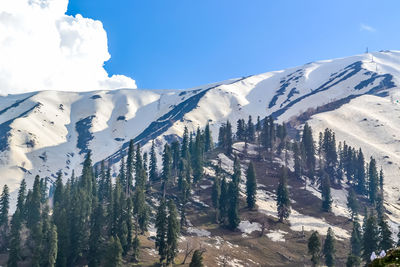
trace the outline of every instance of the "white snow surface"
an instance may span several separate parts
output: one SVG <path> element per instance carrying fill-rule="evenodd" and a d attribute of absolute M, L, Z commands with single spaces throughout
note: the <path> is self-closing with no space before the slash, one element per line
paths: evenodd
<path fill-rule="evenodd" d="M 133 90 L 125 89 L 110 91 L 99 91 L 82 93 L 46 91 L 16 95 L 0 96 L 0 186 L 8 184 L 12 193 L 16 191 L 22 178 L 27 178 L 28 186 L 31 186 L 35 175 L 52 178 L 61 169 L 66 180 L 74 169 L 79 174 L 84 155 L 77 146 L 79 134 L 76 129 L 76 122 L 94 115 L 92 122 L 86 130 L 94 137 L 87 141 L 87 148 L 93 151 L 93 162 L 97 162 L 118 152 L 124 143 L 142 133 L 152 122 L 169 123 L 153 131 L 159 153 L 163 144 L 175 136 L 182 136 L 185 125 L 192 131 L 209 123 L 216 142 L 220 125 L 229 119 L 235 131 L 237 119 L 252 116 L 254 122 L 257 116 L 264 117 L 271 114 L 277 116 L 279 122 L 285 121 L 302 112 L 352 95 L 364 95 L 376 86 L 392 84 L 399 86 L 400 68 L 400 51 L 385 51 L 337 59 L 314 62 L 280 71 L 275 71 L 198 87 L 186 90 Z M 392 127 L 393 134 L 384 133 L 386 145 L 371 146 L 371 155 L 377 150 L 387 149 L 390 160 L 394 162 L 391 170 L 397 167 L 395 151 L 390 151 L 397 145 L 394 130 L 398 119 L 394 116 L 387 117 L 376 108 L 368 110 L 370 118 L 386 118 L 381 129 L 386 129 L 386 125 Z M 163 116 L 178 106 L 182 109 L 182 116 Z M 391 184 L 393 176 L 387 171 L 386 188 Z M 386 74 L 391 76 L 391 83 L 383 83 Z M 150 144 L 143 144 L 143 150 L 149 150 Z M 362 99 L 380 98 L 375 96 L 363 96 Z M 394 106 L 385 113 L 397 112 Z M 397 196 L 393 195 L 386 199 L 392 201 Z M 192 100 L 194 95 L 198 95 L 198 101 Z M 361 110 L 368 111 L 364 106 L 358 106 Z M 394 142 L 393 148 L 388 148 L 390 142 Z M 390 88 L 394 92 L 398 88 Z M 382 110 L 389 106 L 381 106 Z M 372 121 L 367 122 L 372 125 Z"/>
<path fill-rule="evenodd" d="M 275 242 L 285 242 L 286 240 L 284 238 L 285 234 L 287 234 L 287 232 L 280 230 L 273 230 L 266 234 L 268 238 Z"/>
<path fill-rule="evenodd" d="M 261 226 L 260 224 L 256 222 L 252 223 L 246 220 L 247 221 L 241 221 L 239 224 L 238 229 L 242 232 L 246 234 L 250 234 L 255 231 L 261 231 Z"/>

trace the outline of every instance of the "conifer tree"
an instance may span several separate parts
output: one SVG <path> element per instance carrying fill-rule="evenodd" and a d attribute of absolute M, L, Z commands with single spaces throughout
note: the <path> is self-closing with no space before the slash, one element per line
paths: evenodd
<path fill-rule="evenodd" d="M 171 153 L 172 171 L 173 180 L 175 183 L 176 178 L 178 174 L 178 170 L 180 159 L 180 142 L 178 141 L 173 141 L 171 145 Z"/>
<path fill-rule="evenodd" d="M 233 172 L 234 172 L 232 176 L 232 182 L 236 185 L 240 184 L 241 174 L 241 165 L 238 157 L 235 155 L 233 166 Z"/>
<path fill-rule="evenodd" d="M 133 260 L 134 262 L 138 262 L 139 261 L 140 249 L 140 241 L 137 234 L 136 234 L 134 239 L 133 240 L 132 247 L 133 249 L 132 254 Z"/>
<path fill-rule="evenodd" d="M 236 229 L 240 222 L 239 213 L 239 185 L 232 181 L 232 182 L 229 183 L 229 187 L 228 191 L 229 197 L 228 220 L 228 228 L 232 231 Z"/>
<path fill-rule="evenodd" d="M 112 236 L 109 241 L 108 243 L 108 247 L 106 251 L 106 259 L 105 266 L 108 267 L 118 267 L 122 266 L 122 247 L 120 241 L 118 237 L 114 237 Z"/>
<path fill-rule="evenodd" d="M 372 252 L 376 252 L 379 248 L 379 231 L 375 216 L 371 214 L 367 219 L 364 226 L 363 224 L 364 231 L 363 236 L 363 258 L 368 264 L 370 261 L 370 257 L 372 253 Z"/>
<path fill-rule="evenodd" d="M 26 212 L 25 208 L 26 194 L 26 182 L 24 178 L 21 182 L 20 187 L 18 192 L 17 203 L 17 211 L 18 209 L 21 217 L 20 219 L 23 220 L 27 217 L 25 217 Z"/>
<path fill-rule="evenodd" d="M 58 248 L 57 247 L 57 230 L 55 225 L 50 221 L 49 214 L 49 207 L 46 205 L 42 213 L 42 220 L 41 224 L 42 228 L 42 237 L 40 249 L 40 258 L 39 262 L 41 267 L 51 267 L 55 266 L 57 255 Z"/>
<path fill-rule="evenodd" d="M 231 155 L 232 153 L 232 146 L 233 142 L 232 137 L 232 127 L 230 122 L 228 120 L 226 123 L 225 135 L 226 137 L 226 145 L 225 143 L 226 153 L 227 155 Z"/>
<path fill-rule="evenodd" d="M 189 136 L 188 129 L 185 125 L 184 130 L 184 132 L 182 140 L 181 149 L 181 157 L 187 160 L 189 160 Z"/>
<path fill-rule="evenodd" d="M 201 179 L 203 175 L 203 147 L 204 149 L 203 139 L 199 128 L 197 131 L 194 147 L 194 152 L 192 156 L 193 179 L 193 183 L 198 183 Z"/>
<path fill-rule="evenodd" d="M 347 200 L 347 204 L 348 210 L 351 215 L 351 219 L 353 220 L 357 215 L 359 208 L 358 199 L 357 201 L 356 195 L 353 188 L 351 186 L 348 192 Z"/>
<path fill-rule="evenodd" d="M 20 233 L 22 225 L 21 218 L 21 214 L 19 209 L 17 208 L 15 212 L 12 217 L 11 224 L 9 252 L 9 256 L 7 264 L 8 267 L 18 267 L 18 261 L 20 260 L 21 256 L 21 238 Z"/>
<path fill-rule="evenodd" d="M 296 177 L 296 178 L 300 179 L 302 177 L 303 173 L 303 168 L 301 160 L 301 155 L 299 145 L 295 142 L 293 145 L 294 163 L 294 173 Z"/>
<path fill-rule="evenodd" d="M 213 145 L 212 134 L 211 132 L 209 123 L 207 123 L 207 124 L 204 131 L 204 151 L 207 152 L 213 149 Z"/>
<path fill-rule="evenodd" d="M 171 157 L 170 148 L 168 144 L 165 144 L 164 148 L 163 157 L 163 161 L 162 178 L 164 183 L 164 187 L 171 179 Z"/>
<path fill-rule="evenodd" d="M 153 182 L 157 180 L 158 180 L 157 162 L 157 159 L 155 149 L 155 144 L 153 139 L 150 153 L 150 157 L 149 174 L 149 179 L 152 183 Z"/>
<path fill-rule="evenodd" d="M 228 205 L 229 201 L 228 190 L 228 185 L 225 177 L 224 177 L 221 184 L 221 192 L 219 202 L 219 211 L 220 221 L 224 224 L 225 224 L 227 217 Z"/>
<path fill-rule="evenodd" d="M 278 213 L 279 221 L 282 222 L 289 217 L 291 211 L 291 207 L 288 189 L 287 188 L 287 169 L 286 167 L 282 167 L 280 175 L 280 179 L 277 190 L 277 209 Z"/>
<path fill-rule="evenodd" d="M 7 246 L 8 240 L 8 234 L 9 228 L 8 217 L 9 213 L 10 201 L 9 189 L 7 185 L 4 185 L 2 193 L 0 197 L 0 250 L 4 250 Z"/>
<path fill-rule="evenodd" d="M 398 239 L 397 243 L 397 247 L 400 247 L 400 225 L 398 228 L 398 232 L 397 237 Z"/>
<path fill-rule="evenodd" d="M 365 188 L 366 184 L 365 179 L 365 162 L 362 150 L 360 148 L 357 155 L 355 163 L 356 163 L 355 170 L 355 178 L 357 185 L 357 189 L 359 193 L 364 194 L 365 192 Z"/>
<path fill-rule="evenodd" d="M 252 118 L 253 117 L 249 116 L 247 126 L 247 134 L 246 132 L 247 138 L 245 139 L 249 142 L 254 142 L 255 138 L 255 127 L 253 121 L 252 123 Z"/>
<path fill-rule="evenodd" d="M 203 267 L 203 259 L 202 254 L 204 253 L 200 250 L 195 250 L 192 257 L 191 264 L 190 262 L 189 267 Z"/>
<path fill-rule="evenodd" d="M 358 258 L 358 263 L 360 260 L 360 258 L 362 250 L 362 239 L 361 228 L 357 217 L 355 217 L 355 218 L 353 221 L 353 227 L 350 241 L 351 251 L 351 255 L 352 255 Z"/>
<path fill-rule="evenodd" d="M 368 175 L 369 175 L 369 184 L 368 188 L 369 192 L 369 199 L 371 203 L 375 204 L 376 200 L 377 202 L 378 190 L 378 179 L 379 179 L 377 170 L 376 166 L 376 162 L 374 158 L 371 157 L 370 159 Z"/>
<path fill-rule="evenodd" d="M 380 192 L 383 192 L 384 176 L 383 170 L 381 166 L 381 168 L 379 174 L 379 186 Z"/>
<path fill-rule="evenodd" d="M 308 252 L 311 256 L 312 267 L 313 266 L 317 266 L 319 262 L 320 258 L 320 253 L 321 245 L 319 236 L 317 231 L 314 231 L 310 237 L 308 241 Z"/>
<path fill-rule="evenodd" d="M 260 116 L 257 116 L 256 130 L 257 132 L 261 131 L 261 127 Z"/>
<path fill-rule="evenodd" d="M 136 186 L 134 198 L 133 204 L 134 202 L 133 209 L 133 214 L 135 215 L 136 221 L 141 232 L 143 234 L 147 231 L 147 227 L 149 218 L 149 209 L 146 203 L 145 198 L 144 189 Z"/>
<path fill-rule="evenodd" d="M 168 219 L 167 242 L 167 265 L 175 263 L 174 262 L 174 260 L 178 252 L 178 241 L 180 228 L 178 219 L 178 215 L 176 207 L 172 200 L 171 199 L 168 203 L 168 208 L 169 212 Z"/>
<path fill-rule="evenodd" d="M 335 265 L 335 251 L 336 253 L 335 246 L 335 239 L 333 231 L 329 226 L 327 233 L 326 239 L 325 240 L 323 249 L 323 253 L 325 257 L 325 264 L 329 267 L 331 267 Z"/>
<path fill-rule="evenodd" d="M 133 184 L 133 176 L 135 164 L 135 156 L 134 141 L 131 139 L 129 143 L 127 160 L 126 165 L 126 182 L 125 187 L 123 187 L 125 194 L 129 196 L 132 190 Z"/>
<path fill-rule="evenodd" d="M 323 172 L 322 177 L 321 186 L 322 204 L 322 210 L 325 212 L 329 212 L 331 211 L 332 201 L 330 184 L 330 180 L 327 174 Z"/>
<path fill-rule="evenodd" d="M 245 123 L 243 119 L 239 119 L 237 122 L 236 139 L 239 141 L 244 141 L 246 137 L 246 130 Z"/>
<path fill-rule="evenodd" d="M 103 207 L 102 203 L 97 203 L 95 210 L 91 217 L 91 222 L 89 242 L 89 248 L 88 259 L 89 263 L 88 266 L 91 267 L 99 266 L 101 262 L 102 258 L 103 238 L 105 237 L 102 237 L 103 233 L 102 231 L 104 223 L 104 214 Z"/>
<path fill-rule="evenodd" d="M 216 220 L 218 223 L 219 213 L 220 202 L 221 190 L 221 183 L 219 175 L 215 175 L 217 176 L 215 177 L 212 189 L 212 200 L 213 206 L 216 212 Z"/>
<path fill-rule="evenodd" d="M 256 196 L 257 184 L 255 170 L 254 165 L 251 161 L 247 170 L 246 179 L 246 193 L 247 199 L 246 197 L 247 203 L 247 205 L 249 209 L 253 209 L 255 208 L 256 200 Z"/>
<path fill-rule="evenodd" d="M 157 211 L 156 218 L 155 226 L 157 230 L 155 245 L 156 249 L 158 249 L 158 253 L 160 257 L 160 263 L 163 263 L 167 256 L 167 244 L 166 240 L 167 230 L 167 217 L 166 204 L 165 199 L 162 199 L 159 206 Z"/>
<path fill-rule="evenodd" d="M 392 234 L 388 224 L 386 220 L 383 217 L 379 219 L 379 238 L 380 236 L 379 245 L 379 249 L 387 251 L 393 247 L 394 242 L 392 238 Z"/>
<path fill-rule="evenodd" d="M 313 176 L 315 168 L 315 147 L 311 127 L 310 127 L 307 122 L 304 126 L 301 142 L 303 143 L 305 150 L 305 159 L 306 165 L 310 174 L 310 176 Z"/>

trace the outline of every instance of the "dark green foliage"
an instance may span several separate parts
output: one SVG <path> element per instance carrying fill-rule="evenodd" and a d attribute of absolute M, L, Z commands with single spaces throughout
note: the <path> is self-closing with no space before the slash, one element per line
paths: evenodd
<path fill-rule="evenodd" d="M 136 221 L 140 230 L 142 234 L 147 231 L 147 227 L 149 219 L 149 209 L 145 200 L 144 188 L 136 187 L 134 196 L 133 207 L 133 213 L 136 219 Z"/>
<path fill-rule="evenodd" d="M 384 175 L 383 171 L 382 166 L 379 173 L 379 186 L 380 192 L 383 192 L 384 176 Z"/>
<path fill-rule="evenodd" d="M 41 221 L 42 229 L 42 237 L 40 249 L 40 267 L 51 267 L 55 266 L 57 255 L 58 248 L 57 247 L 57 230 L 55 225 L 51 222 L 48 213 L 49 209 L 47 205 L 42 212 L 42 223 Z"/>
<path fill-rule="evenodd" d="M 300 179 L 302 177 L 303 173 L 303 165 L 301 159 L 301 151 L 298 143 L 295 142 L 293 145 L 294 163 L 294 173 L 296 177 L 296 178 Z"/>
<path fill-rule="evenodd" d="M 347 201 L 347 206 L 349 211 L 351 215 L 351 218 L 354 219 L 356 215 L 357 215 L 359 210 L 359 206 L 357 198 L 355 193 L 352 187 L 351 187 L 348 192 Z"/>
<path fill-rule="evenodd" d="M 198 128 L 195 140 L 194 149 L 192 155 L 192 159 L 193 179 L 193 183 L 198 183 L 201 179 L 203 175 L 203 161 L 204 145 L 204 141 L 199 128 Z"/>
<path fill-rule="evenodd" d="M 322 211 L 326 212 L 330 212 L 332 207 L 331 208 L 332 204 L 331 189 L 329 176 L 325 173 L 322 173 L 321 182 L 321 186 L 322 206 Z"/>
<path fill-rule="evenodd" d="M 218 146 L 223 148 L 226 150 L 226 154 L 229 155 L 233 154 L 232 153 L 232 146 L 233 142 L 232 137 L 232 126 L 230 122 L 228 120 L 225 124 L 221 125 L 220 129 L 219 127 Z"/>
<path fill-rule="evenodd" d="M 155 144 L 153 139 L 152 144 L 152 145 L 150 153 L 150 157 L 149 172 L 149 180 L 152 182 L 157 181 L 158 179 L 157 163 L 157 159 L 155 149 Z"/>
<path fill-rule="evenodd" d="M 0 197 L 0 250 L 4 251 L 6 249 L 8 241 L 8 234 L 9 228 L 8 217 L 9 213 L 10 201 L 9 189 L 7 185 L 4 185 L 2 193 Z"/>
<path fill-rule="evenodd" d="M 378 190 L 378 179 L 379 179 L 377 170 L 376 163 L 375 159 L 371 157 L 370 160 L 368 173 L 369 179 L 369 187 L 368 185 L 369 193 L 369 199 L 371 203 L 375 204 L 376 200 L 377 202 Z"/>
<path fill-rule="evenodd" d="M 184 132 L 181 145 L 181 157 L 184 159 L 189 160 L 190 155 L 189 152 L 189 135 L 187 127 L 185 125 L 184 130 Z"/>
<path fill-rule="evenodd" d="M 360 225 L 358 221 L 357 217 L 356 217 L 353 222 L 353 227 L 350 241 L 351 251 L 351 255 L 353 255 L 359 258 L 361 256 L 362 248 L 362 237 Z"/>
<path fill-rule="evenodd" d="M 379 218 L 379 237 L 380 235 L 379 248 L 380 250 L 384 250 L 386 251 L 392 248 L 394 243 L 393 238 L 392 240 L 392 235 L 391 231 L 387 222 L 384 218 Z"/>
<path fill-rule="evenodd" d="M 361 263 L 360 257 L 357 256 L 352 254 L 349 254 L 349 255 L 346 262 L 346 267 L 355 267 L 360 265 Z"/>
<path fill-rule="evenodd" d="M 308 241 L 308 252 L 311 256 L 311 261 L 313 266 L 317 266 L 320 260 L 320 254 L 321 244 L 318 232 L 314 231 L 310 237 Z"/>
<path fill-rule="evenodd" d="M 167 242 L 167 265 L 175 263 L 174 262 L 174 260 L 178 252 L 178 241 L 180 228 L 178 219 L 178 215 L 176 207 L 172 200 L 171 199 L 168 203 L 168 208 L 169 212 L 168 219 Z"/>
<path fill-rule="evenodd" d="M 246 127 L 244 119 L 239 119 L 237 122 L 236 139 L 239 141 L 244 141 L 246 137 Z"/>
<path fill-rule="evenodd" d="M 9 256 L 7 264 L 8 267 L 15 267 L 19 266 L 17 264 L 20 259 L 21 255 L 20 256 L 21 250 L 21 238 L 20 234 L 22 222 L 21 221 L 21 214 L 19 209 L 17 208 L 15 212 L 12 217 L 11 224 L 9 252 Z"/>
<path fill-rule="evenodd" d="M 335 177 L 335 173 L 337 162 L 337 157 L 336 144 L 335 135 L 332 130 L 331 130 L 327 128 L 324 132 L 322 144 L 322 150 L 325 156 L 326 166 L 325 164 L 325 169 L 328 174 L 331 178 Z"/>
<path fill-rule="evenodd" d="M 106 256 L 105 267 L 118 267 L 122 266 L 122 247 L 120 241 L 118 237 L 111 237 L 108 243 Z"/>
<path fill-rule="evenodd" d="M 224 177 L 221 184 L 221 192 L 219 200 L 219 212 L 220 220 L 224 225 L 227 219 L 227 215 L 229 199 L 228 192 L 228 185 L 226 181 L 226 178 Z"/>
<path fill-rule="evenodd" d="M 305 152 L 305 160 L 307 168 L 309 172 L 310 176 L 313 176 L 315 168 L 315 146 L 313 138 L 312 131 L 311 127 L 310 127 L 307 122 L 304 126 L 302 137 L 301 141 L 304 146 Z"/>
<path fill-rule="evenodd" d="M 136 236 L 135 234 L 135 238 L 133 239 L 132 248 L 132 254 L 133 260 L 134 262 L 138 262 L 139 261 L 140 249 L 140 241 L 137 234 Z"/>
<path fill-rule="evenodd" d="M 277 190 L 277 208 L 279 221 L 282 222 L 289 217 L 291 211 L 291 207 L 288 189 L 287 188 L 287 169 L 286 167 L 282 167 L 280 175 L 280 179 Z"/>
<path fill-rule="evenodd" d="M 199 250 L 195 250 L 193 254 L 191 262 L 190 261 L 189 267 L 203 267 L 203 256 L 202 258 L 203 251 Z"/>
<path fill-rule="evenodd" d="M 213 207 L 215 208 L 216 212 L 216 219 L 218 222 L 219 212 L 220 203 L 221 189 L 221 182 L 219 176 L 217 175 L 214 180 L 213 186 L 212 189 L 212 199 Z"/>
<path fill-rule="evenodd" d="M 156 218 L 155 226 L 157 230 L 155 245 L 156 249 L 158 249 L 158 253 L 160 257 L 160 263 L 164 262 L 167 256 L 167 244 L 166 240 L 167 230 L 167 218 L 166 203 L 164 198 L 160 202 L 157 213 Z"/>
<path fill-rule="evenodd" d="M 98 203 L 91 217 L 91 222 L 89 242 L 89 248 L 88 259 L 89 263 L 88 266 L 91 267 L 99 266 L 101 262 L 102 258 L 102 251 L 104 244 L 104 237 L 102 232 L 104 224 L 104 213 L 102 203 Z"/>
<path fill-rule="evenodd" d="M 355 160 L 355 178 L 357 185 L 357 189 L 359 193 L 364 194 L 365 192 L 365 184 L 366 186 L 365 177 L 365 163 L 363 154 L 361 148 L 360 148 L 358 152 L 357 156 Z"/>
<path fill-rule="evenodd" d="M 212 134 L 211 132 L 209 123 L 207 123 L 207 124 L 204 131 L 204 148 L 205 152 L 212 150 L 214 145 L 213 146 Z"/>
<path fill-rule="evenodd" d="M 382 258 L 378 258 L 376 259 L 369 265 L 367 266 L 374 267 L 387 267 L 398 266 L 400 261 L 399 262 L 400 256 L 400 251 L 398 248 L 393 250 L 388 251 L 386 256 Z"/>
<path fill-rule="evenodd" d="M 256 200 L 256 194 L 257 186 L 256 175 L 254 165 L 251 161 L 247 170 L 246 179 L 246 193 L 247 199 L 246 197 L 247 203 L 247 205 L 249 209 L 253 209 L 255 208 Z"/>
<path fill-rule="evenodd" d="M 132 140 L 130 140 L 128 149 L 128 153 L 126 165 L 126 183 L 122 182 L 124 193 L 129 196 L 132 190 L 133 186 L 133 175 L 135 167 L 135 156 L 134 141 Z"/>
<path fill-rule="evenodd" d="M 19 210 L 21 218 L 22 219 L 26 218 L 25 217 L 26 212 L 25 208 L 26 194 L 26 182 L 24 178 L 21 182 L 18 194 L 17 203 L 17 210 Z"/>
<path fill-rule="evenodd" d="M 255 138 L 255 127 L 253 121 L 252 123 L 252 118 L 253 117 L 249 116 L 247 125 L 246 140 L 248 142 L 254 142 Z"/>
<path fill-rule="evenodd" d="M 335 246 L 335 239 L 334 234 L 331 228 L 329 227 L 328 229 L 326 238 L 324 243 L 323 252 L 325 258 L 325 262 L 328 267 L 331 267 L 335 265 L 335 251 L 336 253 Z"/>
<path fill-rule="evenodd" d="M 239 211 L 239 185 L 233 181 L 229 183 L 229 187 L 228 192 L 229 198 L 228 219 L 228 228 L 232 231 L 236 229 L 240 222 Z"/>
<path fill-rule="evenodd" d="M 375 216 L 371 214 L 367 219 L 364 226 L 363 224 L 364 231 L 363 236 L 363 258 L 366 262 L 370 262 L 370 257 L 372 253 L 372 252 L 376 252 L 379 248 L 379 231 Z"/>
<path fill-rule="evenodd" d="M 163 162 L 162 177 L 163 181 L 165 184 L 169 182 L 171 179 L 171 155 L 170 146 L 167 144 L 165 144 L 163 154 L 163 158 L 162 156 Z"/>
<path fill-rule="evenodd" d="M 240 163 L 239 158 L 235 155 L 233 167 L 233 170 L 234 172 L 232 176 L 232 182 L 236 185 L 238 185 L 240 183 L 241 175 L 241 167 Z"/>

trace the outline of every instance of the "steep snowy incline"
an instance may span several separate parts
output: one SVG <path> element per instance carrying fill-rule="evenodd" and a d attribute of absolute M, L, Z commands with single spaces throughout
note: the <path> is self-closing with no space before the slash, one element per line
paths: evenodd
<path fill-rule="evenodd" d="M 251 76 L 203 86 L 187 90 L 131 90 L 127 89 L 79 93 L 46 91 L 20 95 L 0 96 L 0 187 L 7 182 L 14 191 L 23 177 L 28 178 L 28 186 L 36 174 L 52 179 L 57 171 L 61 170 L 65 177 L 70 177 L 72 170 L 80 171 L 80 164 L 86 151 L 93 150 L 94 162 L 109 158 L 111 163 L 117 163 L 127 146 L 129 140 L 133 139 L 148 148 L 151 140 L 156 139 L 157 146 L 161 150 L 162 144 L 182 135 L 185 124 L 191 130 L 205 126 L 209 121 L 216 141 L 219 126 L 227 120 L 235 123 L 237 119 L 252 115 L 254 120 L 259 116 L 273 115 L 280 121 L 285 121 L 310 108 L 314 108 L 341 99 L 351 99 L 363 94 L 384 95 L 396 89 L 400 75 L 400 51 L 385 51 L 344 58 L 310 63 L 303 66 Z"/>

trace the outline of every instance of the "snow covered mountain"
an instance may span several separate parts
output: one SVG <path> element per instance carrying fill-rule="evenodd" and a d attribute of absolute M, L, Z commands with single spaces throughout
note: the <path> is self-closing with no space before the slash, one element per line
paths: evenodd
<path fill-rule="evenodd" d="M 395 133 L 400 114 L 400 106 L 396 105 L 397 89 L 400 84 L 400 51 L 384 51 L 338 59 L 315 62 L 298 67 L 231 80 L 186 90 L 137 90 L 127 89 L 78 93 L 54 91 L 43 91 L 16 95 L 0 96 L 0 187 L 7 183 L 13 192 L 18 188 L 20 180 L 25 176 L 29 186 L 36 174 L 53 179 L 56 172 L 61 169 L 65 177 L 69 177 L 73 170 L 80 171 L 80 165 L 86 152 L 92 149 L 95 162 L 106 159 L 113 163 L 117 163 L 129 140 L 133 139 L 148 148 L 151 140 L 156 139 L 159 147 L 176 136 L 182 135 L 185 124 L 192 130 L 204 126 L 209 122 L 216 141 L 219 126 L 227 120 L 233 121 L 250 115 L 263 117 L 271 114 L 280 121 L 286 121 L 311 108 L 316 108 L 331 103 L 336 103 L 335 110 L 318 114 L 312 117 L 311 122 L 316 134 L 325 127 L 332 127 L 338 134 L 339 138 L 344 138 L 355 146 L 361 146 L 370 155 L 376 155 L 384 170 L 388 169 L 385 187 L 390 195 L 393 187 L 400 188 L 400 181 L 395 181 L 396 171 L 400 172 L 400 146 Z M 387 199 L 395 201 L 398 197 L 398 193 Z"/>

